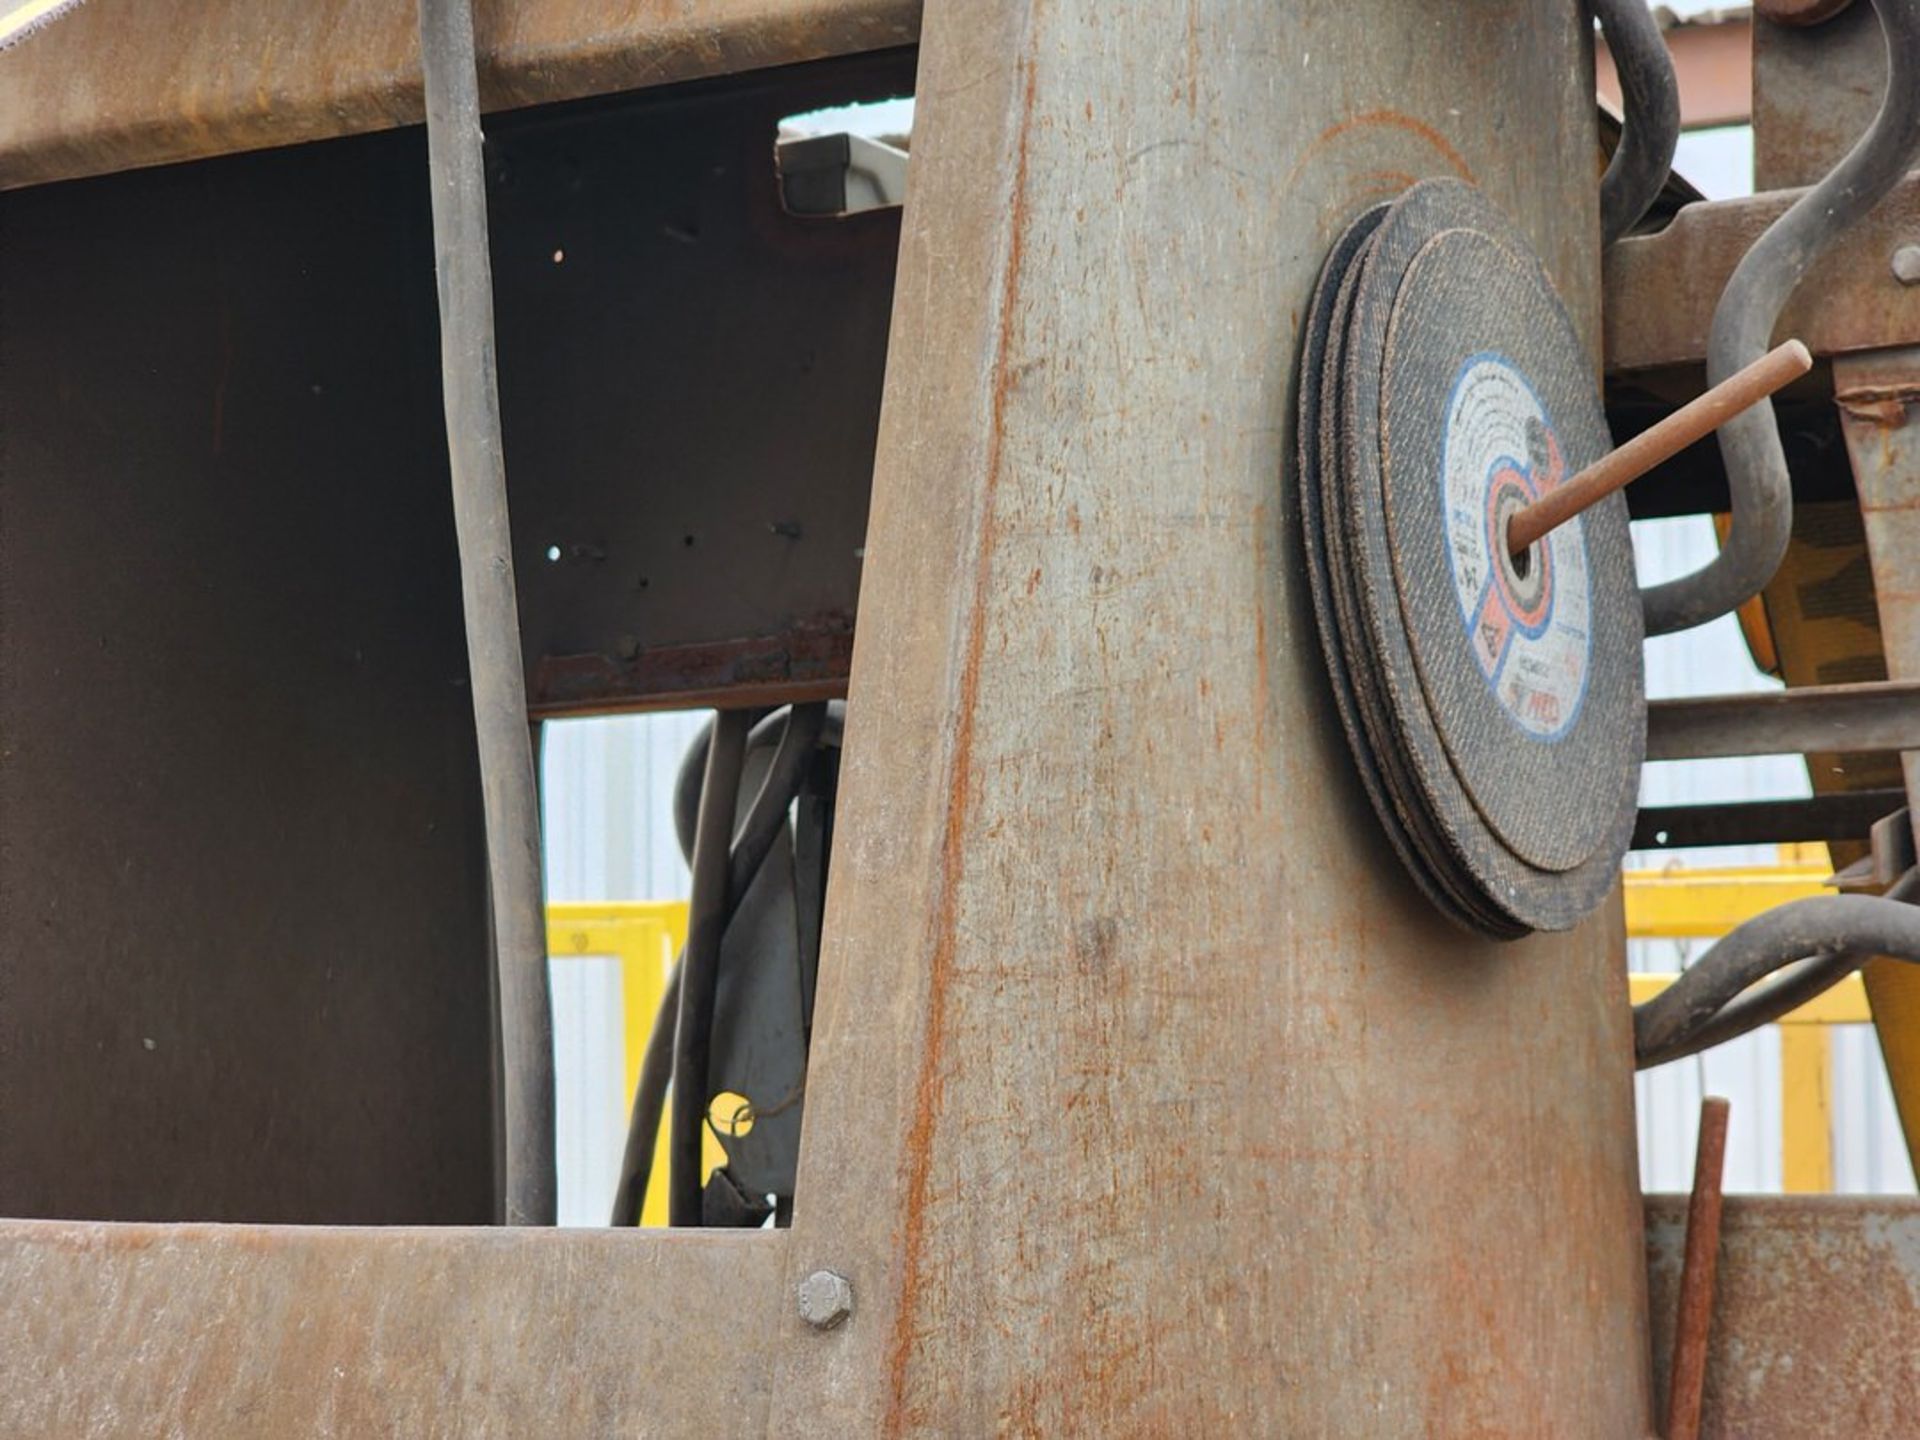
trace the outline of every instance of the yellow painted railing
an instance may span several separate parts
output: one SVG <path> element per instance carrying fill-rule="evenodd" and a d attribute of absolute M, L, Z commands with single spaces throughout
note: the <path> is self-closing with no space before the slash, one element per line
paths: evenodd
<path fill-rule="evenodd" d="M 548 907 L 548 952 L 554 962 L 579 957 L 612 957 L 620 962 L 624 1050 L 622 1114 L 632 1096 L 645 1047 L 673 961 L 686 939 L 687 907 L 684 901 L 652 902 L 555 903 Z M 642 1225 L 666 1224 L 667 1133 L 664 1124 L 656 1146 L 652 1180 L 642 1210 Z M 709 1168 L 721 1159 L 718 1143 L 710 1133 L 705 1139 Z"/>
<path fill-rule="evenodd" d="M 1627 931 L 1631 939 L 1713 939 L 1784 900 L 1833 892 L 1821 883 L 1832 873 L 1821 847 L 1800 847 L 1782 864 L 1763 867 L 1626 872 L 1624 879 Z M 1863 983 L 1857 973 L 1776 1022 L 1780 1025 L 1781 1053 L 1783 1189 L 1790 1193 L 1825 1193 L 1833 1188 L 1830 1026 L 1870 1023 L 1871 1015 Z M 1631 999 L 1636 1005 L 1661 992 L 1678 976 L 1637 973 L 1629 978 Z"/>
<path fill-rule="evenodd" d="M 659 902 L 555 903 L 548 909 L 548 945 L 551 958 L 611 957 L 620 961 L 624 1051 L 622 1105 L 632 1096 L 641 1060 L 672 962 L 686 938 L 687 908 L 684 901 Z M 1830 891 L 1820 884 L 1832 872 L 1824 860 L 1796 854 L 1788 863 L 1759 867 L 1626 872 L 1625 879 L 1627 934 L 1634 939 L 1713 939 L 1779 902 Z M 1781 1019 L 1783 1183 L 1788 1192 L 1825 1192 L 1832 1187 L 1830 1026 L 1871 1022 L 1864 988 L 1857 974 Z M 663 1127 L 641 1223 L 665 1224 L 666 1141 Z M 1629 978 L 1633 1004 L 1650 998 L 1678 977 L 1639 973 Z M 707 1136 L 708 1165 L 722 1159 L 716 1139 Z"/>
<path fill-rule="evenodd" d="M 1628 936 L 1634 939 L 1717 939 L 1739 924 L 1782 902 L 1832 892 L 1822 884 L 1833 872 L 1825 860 L 1750 867 L 1626 871 L 1624 877 Z"/>

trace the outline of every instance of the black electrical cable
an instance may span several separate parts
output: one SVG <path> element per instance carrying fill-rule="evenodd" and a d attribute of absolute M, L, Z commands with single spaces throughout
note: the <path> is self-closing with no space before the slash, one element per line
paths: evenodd
<path fill-rule="evenodd" d="M 778 748 L 732 844 L 728 869 L 728 919 L 766 860 L 805 777 L 815 749 L 825 740 L 838 741 L 838 725 L 829 726 L 829 706 L 815 703 L 774 712 L 755 726 L 748 739 L 749 751 L 778 737 Z M 669 976 L 637 1077 L 611 1223 L 617 1226 L 636 1224 L 651 1178 L 654 1149 L 672 1077 L 673 1040 L 678 1012 L 683 951 Z M 690 747 L 680 773 L 703 771 L 712 730 L 709 725 Z M 693 794 L 696 829 L 699 794 L 697 787 Z M 691 853 L 694 837 L 689 836 L 684 848 Z"/>
<path fill-rule="evenodd" d="M 1870 129 L 1837 166 L 1763 233 L 1738 264 L 1717 303 L 1708 345 L 1707 382 L 1715 385 L 1767 352 L 1780 313 L 1809 267 L 1888 192 L 1920 155 L 1920 0 L 1874 0 L 1890 59 L 1884 103 Z M 1718 556 L 1692 575 L 1642 590 L 1646 634 L 1651 637 L 1696 627 L 1737 608 L 1771 581 L 1785 554 L 1793 521 L 1791 483 L 1771 400 L 1763 400 L 1721 424 L 1718 439 L 1729 486 L 1731 526 Z"/>
<path fill-rule="evenodd" d="M 1622 237 L 1647 212 L 1667 182 L 1680 131 L 1681 114 L 1677 81 L 1670 53 L 1646 0 L 1594 0 L 1594 10 L 1602 28 L 1619 77 L 1624 113 L 1623 133 L 1600 184 L 1600 216 L 1603 247 Z"/>
<path fill-rule="evenodd" d="M 1920 878 L 1910 871 L 1886 896 L 1840 895 L 1815 897 L 1780 905 L 1742 924 L 1715 944 L 1665 991 L 1634 1009 L 1636 1066 L 1642 1069 L 1679 1059 L 1765 1024 L 1817 995 L 1877 955 L 1920 964 L 1920 908 L 1907 900 L 1920 892 Z M 1754 990 L 1757 983 L 1784 969 L 1786 975 Z"/>
<path fill-rule="evenodd" d="M 677 772 L 673 800 L 673 816 L 676 838 L 684 858 L 690 865 L 701 786 L 701 778 L 712 728 L 710 722 L 698 732 L 690 743 Z M 772 711 L 755 724 L 748 741 L 749 753 L 775 745 L 784 734 L 788 710 L 784 707 Z M 823 725 L 818 740 L 818 745 L 837 749 L 841 746 L 845 715 L 845 700 L 825 701 Z"/>
<path fill-rule="evenodd" d="M 750 722 L 745 711 L 722 711 L 716 719 L 708 749 L 693 853 L 687 938 L 681 961 L 671 1083 L 668 1195 L 670 1225 L 698 1226 L 702 1218 L 701 1155 L 721 943 L 728 913 L 731 839 Z"/>

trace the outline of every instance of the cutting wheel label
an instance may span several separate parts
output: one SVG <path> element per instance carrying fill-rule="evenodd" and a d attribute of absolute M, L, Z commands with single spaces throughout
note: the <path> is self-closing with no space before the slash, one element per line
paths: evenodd
<path fill-rule="evenodd" d="M 1591 656 L 1589 575 L 1583 523 L 1578 517 L 1556 529 L 1519 558 L 1508 558 L 1502 542 L 1510 515 L 1565 480 L 1565 461 L 1550 417 L 1523 373 L 1502 355 L 1485 353 L 1469 357 L 1456 376 L 1448 399 L 1439 479 L 1449 561 L 1468 642 L 1485 680 L 1505 712 L 1527 735 L 1552 742 L 1570 730 L 1584 701 Z"/>

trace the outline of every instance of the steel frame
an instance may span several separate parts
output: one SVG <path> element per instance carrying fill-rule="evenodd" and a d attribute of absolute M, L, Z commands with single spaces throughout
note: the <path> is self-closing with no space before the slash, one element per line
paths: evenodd
<path fill-rule="evenodd" d="M 1477 19 L 1530 57 L 1518 69 L 1471 45 L 1438 43 L 1422 8 L 1371 0 L 1277 16 L 1269 2 L 1064 8 L 1029 0 L 932 0 L 924 20 L 919 122 L 873 501 L 798 1209 L 792 1231 L 725 1235 L 0 1223 L 0 1279 L 20 1320 L 0 1333 L 0 1428 L 12 1433 L 131 1430 L 771 1433 L 1547 1433 L 1644 1431 L 1652 1411 L 1630 1117 L 1630 1038 L 1617 913 L 1568 937 L 1501 947 L 1437 935 L 1371 832 L 1318 685 L 1284 491 L 1291 329 L 1329 234 L 1351 210 L 1428 172 L 1473 176 L 1520 221 L 1599 351 L 1589 103 L 1567 76 L 1588 74 L 1591 39 L 1574 8 L 1505 0 Z M 67 21 L 60 62 L 41 44 L 0 61 L 0 183 L 13 184 L 410 121 L 410 4 L 316 4 L 304 41 L 276 51 L 250 6 L 174 3 L 118 35 L 103 5 Z M 1792 1415 L 1912 1416 L 1912 1346 L 1885 1344 L 1889 1322 L 1913 1325 L 1911 1206 L 1754 1206 L 1731 1205 L 1708 1426 Z M 675 27 L 636 7 L 593 32 L 557 0 L 493 14 L 494 101 L 524 103 L 904 38 L 914 5 L 713 3 Z M 834 1330 L 810 1329 L 792 1297 L 821 1270 L 851 1280 L 854 1314 Z M 1726 1361 L 1763 1339 L 1795 1362 L 1792 1398 Z M 1674 1227 L 1659 1201 L 1651 1208 L 1657 1356 Z M 78 64 L 114 69 L 113 103 L 70 93 Z M 194 68 L 216 52 L 259 58 L 216 78 Z M 1861 1356 L 1876 1384 L 1838 1389 Z"/>

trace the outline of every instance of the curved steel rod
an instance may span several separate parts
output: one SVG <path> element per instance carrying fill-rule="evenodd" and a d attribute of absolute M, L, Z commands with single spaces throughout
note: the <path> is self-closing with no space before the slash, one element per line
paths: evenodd
<path fill-rule="evenodd" d="M 1670 52 L 1645 0 L 1594 0 L 1594 12 L 1602 27 L 1620 82 L 1624 114 L 1623 133 L 1600 184 L 1600 217 L 1603 248 L 1621 237 L 1645 214 L 1667 181 L 1680 132 L 1680 105 L 1678 87 Z"/>

